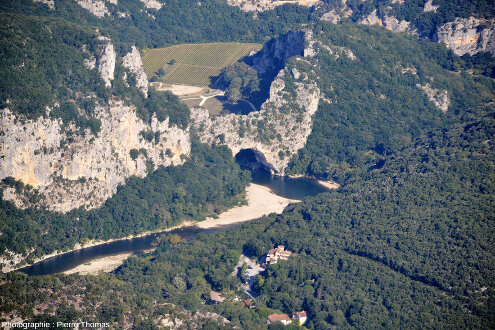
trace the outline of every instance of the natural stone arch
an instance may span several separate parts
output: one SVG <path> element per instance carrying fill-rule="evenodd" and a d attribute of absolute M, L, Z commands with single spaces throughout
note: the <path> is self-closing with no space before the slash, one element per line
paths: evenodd
<path fill-rule="evenodd" d="M 271 173 L 277 173 L 273 165 L 267 162 L 265 155 L 261 152 L 253 148 L 246 148 L 241 150 L 235 154 L 235 160 L 242 168 L 252 170 L 252 171 L 261 170 Z"/>

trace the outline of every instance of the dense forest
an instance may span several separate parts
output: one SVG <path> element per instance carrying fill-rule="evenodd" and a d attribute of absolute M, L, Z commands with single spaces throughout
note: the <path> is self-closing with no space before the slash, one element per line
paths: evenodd
<path fill-rule="evenodd" d="M 287 170 L 289 174 L 302 174 L 340 182 L 340 188 L 288 206 L 281 215 L 271 214 L 238 227 L 185 240 L 175 236 L 161 235 L 156 251 L 133 255 L 111 274 L 30 276 L 16 272 L 0 275 L 0 320 L 66 321 L 102 320 L 117 328 L 156 329 L 165 316 L 184 321 L 186 327 L 265 329 L 268 314 L 307 311 L 309 329 L 356 328 L 414 328 L 495 329 L 495 106 L 494 57 L 488 54 L 460 57 L 439 44 L 410 35 L 396 34 L 379 27 L 359 26 L 354 23 L 375 9 L 380 17 L 390 14 L 413 23 L 422 37 L 431 37 L 439 26 L 458 17 L 493 17 L 495 8 L 490 0 L 462 1 L 433 0 L 438 12 L 423 12 L 425 0 L 399 1 L 346 1 L 354 15 L 337 25 L 317 22 L 317 10 L 286 4 L 268 12 L 246 13 L 221 1 L 167 0 L 162 10 L 146 9 L 140 0 L 104 1 L 110 14 L 98 19 L 73 1 L 55 0 L 56 10 L 30 0 L 0 1 L 0 105 L 28 118 L 48 115 L 98 133 L 100 123 L 92 116 L 96 105 L 114 96 L 134 105 L 139 116 L 148 122 L 152 115 L 187 129 L 190 111 L 175 95 L 150 89 L 146 97 L 133 85 L 133 76 L 118 57 L 112 87 L 106 88 L 96 69 L 88 69 L 83 63 L 102 42 L 98 35 L 109 36 L 121 57 L 134 45 L 141 49 L 190 42 L 227 41 L 263 42 L 293 28 L 311 27 L 319 51 L 313 59 L 288 61 L 288 72 L 295 67 L 317 80 L 322 96 L 306 146 L 291 160 Z M 244 202 L 244 192 L 251 174 L 240 169 L 227 146 L 206 146 L 194 140 L 191 153 L 183 165 L 159 168 L 144 178 L 130 177 L 102 207 L 92 210 L 79 209 L 63 214 L 32 208 L 21 210 L 0 198 L 0 252 L 28 254 L 27 261 L 57 250 L 64 251 L 89 241 L 117 238 L 170 227 L 186 219 L 201 220 Z M 235 271 L 241 254 L 261 263 L 266 253 L 280 243 L 294 253 L 289 259 L 270 266 L 256 277 L 252 309 L 244 306 L 243 271 Z M 252 71 L 243 64 L 226 69 L 219 79 L 231 87 L 233 100 L 257 90 L 259 82 Z M 431 102 L 420 87 L 428 84 L 447 93 L 451 104 L 445 114 Z M 39 196 L 29 187 L 8 176 L 0 183 L 26 192 L 34 203 Z M 231 323 L 222 326 L 208 317 L 190 321 L 196 311 L 216 312 Z M 221 293 L 227 299 L 221 304 L 210 304 L 210 289 Z M 339 0 L 324 1 L 329 8 L 345 5 Z M 285 77 L 287 91 L 295 88 L 290 74 Z M 143 131 L 143 138 L 153 140 L 155 135 Z M 133 149 L 132 158 L 140 151 Z"/>
<path fill-rule="evenodd" d="M 0 200 L 0 250 L 3 254 L 7 249 L 16 253 L 26 253 L 30 250 L 28 261 L 56 250 L 67 250 L 78 243 L 84 243 L 94 239 L 104 240 L 138 234 L 148 230 L 163 229 L 177 224 L 187 219 L 202 220 L 207 216 L 214 215 L 242 201 L 244 189 L 250 180 L 249 172 L 241 170 L 235 162 L 229 149 L 223 146 L 211 147 L 195 143 L 189 159 L 182 166 L 161 167 L 146 178 L 130 177 L 126 183 L 118 188 L 116 194 L 106 201 L 102 207 L 89 211 L 78 209 L 66 214 L 57 213 L 31 208 L 24 210 L 17 209 L 12 202 Z M 4 178 L 3 183 L 15 185 L 17 189 L 23 189 L 23 185 Z"/>
<path fill-rule="evenodd" d="M 291 161 L 287 171 L 292 174 L 303 173 L 313 176 L 332 179 L 343 183 L 353 172 L 380 164 L 388 155 L 396 152 L 429 130 L 436 127 L 447 127 L 459 117 L 467 108 L 493 101 L 494 81 L 489 78 L 457 73 L 448 71 L 458 57 L 443 56 L 451 53 L 443 46 L 427 41 L 419 41 L 415 38 L 401 36 L 377 27 L 346 25 L 321 24 L 315 27 L 315 38 L 331 49 L 321 49 L 315 60 L 318 65 L 318 83 L 328 101 L 320 101 L 319 109 L 314 117 L 313 129 L 306 145 Z M 433 84 L 436 88 L 446 90 L 450 100 L 449 110 L 444 114 L 430 102 L 418 85 Z M 355 58 L 345 54 L 342 49 L 349 49 Z"/>
<path fill-rule="evenodd" d="M 90 292 L 95 285 L 126 283 L 126 288 L 117 289 L 117 294 L 132 294 L 113 310 L 115 325 L 130 317 L 124 306 L 132 306 L 132 312 L 152 313 L 152 308 L 139 300 L 173 303 L 191 310 L 204 309 L 219 313 L 231 321 L 232 325 L 250 329 L 266 327 L 266 316 L 275 310 L 290 314 L 301 309 L 307 311 L 309 320 L 305 327 L 319 329 L 335 327 L 374 328 L 493 328 L 495 303 L 493 222 L 495 206 L 494 191 L 495 172 L 493 168 L 495 123 L 495 108 L 491 105 L 468 109 L 458 123 L 448 129 L 432 130 L 428 135 L 414 140 L 412 145 L 391 156 L 381 169 L 375 169 L 361 175 L 337 191 L 319 195 L 288 207 L 282 215 L 272 215 L 234 229 L 179 242 L 165 238 L 155 253 L 132 256 L 113 274 L 87 278 L 86 292 Z M 45 294 L 35 292 L 37 288 L 48 286 L 58 297 L 64 293 L 65 283 L 77 281 L 70 276 L 40 277 L 29 278 L 24 275 L 8 275 L 11 279 L 2 286 L 3 314 L 16 310 L 28 316 L 34 305 L 24 303 L 33 299 L 48 304 L 53 300 Z M 257 260 L 276 244 L 283 244 L 297 255 L 271 266 L 260 275 L 256 308 L 248 309 L 235 296 L 243 297 L 239 278 L 231 274 L 242 252 Z M 203 305 L 211 289 L 222 292 L 228 301 L 215 305 Z M 110 303 L 111 297 L 104 295 L 93 299 Z M 72 297 L 65 295 L 69 305 Z M 83 318 L 84 312 L 73 318 Z"/>
<path fill-rule="evenodd" d="M 290 29 L 296 28 L 310 21 L 311 12 L 310 8 L 288 4 L 278 7 L 274 10 L 260 13 L 254 18 L 252 13 L 243 12 L 239 8 L 230 6 L 225 1 L 217 0 L 199 1 L 193 0 L 172 0 L 164 2 L 164 6 L 159 10 L 146 8 L 140 0 L 120 0 L 115 4 L 104 2 L 110 14 L 98 19 L 88 11 L 82 8 L 74 1 L 56 1 L 54 12 L 49 10 L 47 6 L 28 0 L 15 0 L 0 3 L 0 11 L 20 13 L 39 16 L 60 17 L 80 25 L 88 25 L 97 27 L 104 34 L 108 34 L 118 47 L 121 53 L 127 52 L 131 45 L 136 45 L 140 48 L 153 48 L 182 43 L 218 41 L 228 41 L 263 42 Z M 127 12 L 133 15 L 118 15 Z"/>

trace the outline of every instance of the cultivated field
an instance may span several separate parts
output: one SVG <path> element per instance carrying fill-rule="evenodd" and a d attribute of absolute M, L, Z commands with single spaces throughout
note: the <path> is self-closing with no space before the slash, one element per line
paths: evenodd
<path fill-rule="evenodd" d="M 257 51 L 263 46 L 259 44 L 230 42 L 228 43 L 218 43 L 186 44 L 173 46 L 165 48 L 159 48 L 150 50 L 144 55 L 143 60 L 144 68 L 149 79 L 161 68 L 164 68 L 167 73 L 163 76 L 158 80 L 169 84 L 180 84 L 200 86 L 207 86 L 211 83 L 209 77 L 218 75 L 223 68 L 235 62 L 241 58 L 249 54 L 253 50 Z M 171 61 L 176 63 L 171 65 Z"/>

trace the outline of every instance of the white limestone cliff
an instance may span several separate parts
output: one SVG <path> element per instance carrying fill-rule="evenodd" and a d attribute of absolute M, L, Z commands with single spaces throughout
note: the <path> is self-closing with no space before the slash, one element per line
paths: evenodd
<path fill-rule="evenodd" d="M 466 19 L 456 18 L 454 22 L 447 23 L 439 28 L 436 37 L 437 41 L 445 43 L 447 47 L 453 50 L 456 54 L 461 56 L 467 53 L 468 54 L 473 55 L 481 51 L 489 52 L 495 55 L 495 19 L 488 20 L 471 17 Z"/>
<path fill-rule="evenodd" d="M 106 37 L 99 37 L 98 39 L 102 41 L 100 48 L 97 52 L 98 61 L 97 59 L 98 70 L 101 76 L 105 83 L 106 87 L 111 87 L 111 82 L 114 78 L 114 74 L 116 61 L 116 55 L 113 44 L 112 44 L 110 39 Z"/>
<path fill-rule="evenodd" d="M 269 98 L 262 106 L 260 112 L 253 112 L 247 115 L 230 114 L 225 116 L 210 117 L 207 110 L 197 107 L 192 112 L 193 127 L 199 132 L 200 140 L 205 143 L 218 143 L 227 145 L 235 155 L 242 149 L 252 149 L 263 156 L 259 159 L 275 173 L 283 175 L 285 168 L 294 154 L 304 146 L 312 128 L 312 117 L 317 110 L 320 97 L 320 90 L 314 81 L 310 81 L 306 75 L 299 74 L 293 83 L 295 88 L 289 92 L 286 88 L 286 77 L 292 74 L 286 69 L 281 71 L 271 85 Z"/>
<path fill-rule="evenodd" d="M 76 0 L 79 5 L 83 8 L 87 10 L 95 16 L 100 18 L 110 14 L 103 0 Z"/>
<path fill-rule="evenodd" d="M 427 96 L 430 101 L 439 109 L 443 112 L 445 113 L 447 112 L 450 105 L 450 100 L 448 96 L 448 94 L 446 90 L 442 90 L 436 89 L 431 87 L 429 83 L 427 83 L 423 85 L 417 84 L 418 88 L 422 89 Z"/>
<path fill-rule="evenodd" d="M 148 92 L 148 79 L 146 75 L 139 51 L 135 46 L 132 46 L 132 51 L 124 56 L 123 61 L 123 66 L 129 69 L 131 73 L 135 74 L 136 80 L 136 87 L 141 90 L 145 97 L 147 96 Z"/>
<path fill-rule="evenodd" d="M 168 124 L 168 119 L 161 123 L 153 116 L 151 123 L 146 123 L 137 117 L 135 108 L 125 105 L 120 101 L 112 101 L 109 105 L 96 107 L 96 116 L 101 122 L 101 130 L 96 137 L 88 129 L 82 134 L 73 126 L 63 129 L 60 121 L 41 117 L 36 120 L 26 120 L 22 123 L 7 109 L 1 110 L 1 128 L 2 138 L 0 146 L 0 155 L 3 160 L 0 169 L 0 178 L 12 177 L 36 188 L 43 197 L 41 204 L 51 210 L 65 212 L 81 206 L 89 209 L 97 207 L 116 192 L 117 186 L 124 183 L 126 179 L 132 175 L 143 177 L 147 174 L 147 161 L 155 169 L 160 165 L 182 164 L 182 155 L 188 155 L 190 151 L 189 132 Z M 22 198 L 10 191 L 3 197 L 13 200 L 20 207 L 24 207 Z M 152 131 L 160 139 L 150 142 L 141 137 L 143 131 Z M 137 159 L 133 160 L 129 154 L 132 149 L 142 150 Z"/>
<path fill-rule="evenodd" d="M 145 6 L 146 8 L 150 9 L 154 9 L 158 10 L 162 8 L 164 4 L 156 0 L 140 0 Z"/>

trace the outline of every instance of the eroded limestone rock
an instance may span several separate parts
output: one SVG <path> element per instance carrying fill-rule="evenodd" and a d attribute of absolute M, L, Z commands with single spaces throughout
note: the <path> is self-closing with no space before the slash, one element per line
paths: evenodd
<path fill-rule="evenodd" d="M 135 108 L 125 105 L 120 101 L 114 101 L 106 106 L 96 106 L 96 116 L 102 123 L 100 132 L 95 137 L 88 129 L 83 134 L 73 126 L 63 129 L 60 121 L 41 117 L 35 121 L 27 120 L 22 124 L 7 108 L 1 111 L 3 137 L 0 150 L 3 161 L 0 170 L 0 178 L 11 177 L 35 187 L 44 198 L 40 203 L 51 210 L 65 212 L 81 206 L 89 209 L 97 207 L 116 192 L 116 187 L 132 175 L 145 177 L 148 165 L 155 169 L 160 165 L 182 164 L 182 155 L 188 155 L 190 151 L 190 141 L 188 132 L 168 124 L 168 119 L 161 123 L 153 116 L 151 123 L 146 123 L 137 117 Z M 152 131 L 159 138 L 149 142 L 140 135 L 143 131 Z M 132 149 L 142 150 L 134 161 L 129 154 Z M 3 198 L 24 200 L 11 193 Z"/>
<path fill-rule="evenodd" d="M 76 0 L 79 5 L 97 17 L 103 17 L 110 14 L 103 0 Z"/>
<path fill-rule="evenodd" d="M 98 51 L 98 60 L 97 62 L 98 66 L 98 70 L 101 76 L 105 83 L 106 87 L 111 87 L 111 82 L 114 78 L 115 65 L 116 61 L 116 55 L 114 47 L 109 38 L 105 37 L 99 37 L 98 39 L 102 41 L 102 45 Z"/>
<path fill-rule="evenodd" d="M 481 51 L 489 52 L 495 55 L 495 19 L 488 20 L 471 17 L 466 19 L 458 18 L 453 22 L 448 23 L 442 26 L 438 29 L 436 37 L 437 41 L 445 43 L 447 47 L 453 50 L 456 54 L 461 56 L 467 53 L 471 55 Z"/>
<path fill-rule="evenodd" d="M 131 73 L 133 73 L 136 77 L 136 87 L 141 90 L 141 91 L 146 97 L 148 93 L 148 81 L 141 58 L 140 54 L 138 50 L 135 46 L 132 46 L 132 51 L 124 56 L 123 61 L 123 66 L 129 69 Z"/>
<path fill-rule="evenodd" d="M 271 85 L 269 98 L 262 106 L 260 112 L 253 112 L 247 115 L 230 114 L 225 116 L 210 117 L 207 110 L 197 107 L 192 112 L 193 127 L 199 132 L 201 141 L 207 143 L 218 143 L 227 145 L 235 155 L 242 149 L 252 149 L 264 155 L 267 162 L 275 173 L 284 174 L 285 169 L 293 155 L 304 146 L 312 128 L 312 116 L 317 110 L 320 97 L 320 90 L 314 81 L 309 79 L 304 80 L 301 74 L 297 80 L 292 76 L 292 72 L 287 69 L 281 71 Z M 294 86 L 292 90 L 286 88 L 286 78 L 291 80 Z"/>
<path fill-rule="evenodd" d="M 439 109 L 443 112 L 446 113 L 448 109 L 450 104 L 450 100 L 448 96 L 448 94 L 446 90 L 442 90 L 436 89 L 431 87 L 429 83 L 427 83 L 424 85 L 417 84 L 417 87 L 423 90 L 427 96 L 430 101 Z"/>

